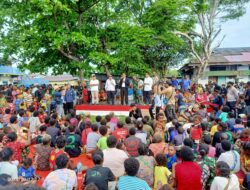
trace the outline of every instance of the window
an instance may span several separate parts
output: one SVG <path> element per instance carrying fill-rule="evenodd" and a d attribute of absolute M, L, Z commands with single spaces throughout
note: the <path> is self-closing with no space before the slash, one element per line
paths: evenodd
<path fill-rule="evenodd" d="M 210 66 L 210 71 L 225 71 L 226 70 L 226 66 Z"/>
<path fill-rule="evenodd" d="M 234 71 L 238 70 L 237 69 L 237 65 L 229 65 L 227 68 L 227 70 Z"/>

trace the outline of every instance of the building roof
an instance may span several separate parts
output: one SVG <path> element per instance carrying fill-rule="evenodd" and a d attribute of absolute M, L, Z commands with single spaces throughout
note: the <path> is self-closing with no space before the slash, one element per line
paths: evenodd
<path fill-rule="evenodd" d="M 24 75 L 26 74 L 22 72 L 17 68 L 10 66 L 0 66 L 0 74 L 3 75 L 14 75 L 18 76 L 20 75 Z"/>
<path fill-rule="evenodd" d="M 218 48 L 214 50 L 211 57 L 209 61 L 209 65 L 220 65 L 237 64 L 246 65 L 250 65 L 250 47 L 240 47 L 238 48 Z M 193 60 L 192 62 L 187 65 L 198 64 L 197 60 Z"/>
<path fill-rule="evenodd" d="M 50 82 L 58 82 L 69 81 L 78 80 L 78 78 L 76 77 L 71 76 L 73 75 L 59 75 L 55 76 L 45 76 L 44 79 L 49 81 Z"/>

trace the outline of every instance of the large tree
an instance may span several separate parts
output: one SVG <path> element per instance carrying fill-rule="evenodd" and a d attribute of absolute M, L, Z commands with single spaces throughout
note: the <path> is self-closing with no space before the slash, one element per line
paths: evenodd
<path fill-rule="evenodd" d="M 189 29 L 193 26 L 193 21 L 190 6 L 192 0 L 160 0 L 156 1 L 144 0 L 139 1 L 134 0 L 37 0 L 4 0 L 0 2 L 1 9 L 0 12 L 0 24 L 1 28 L 0 47 L 0 51 L 6 58 L 13 57 L 17 58 L 21 68 L 28 69 L 32 72 L 45 73 L 52 67 L 54 74 L 59 74 L 65 72 L 69 72 L 73 74 L 79 74 L 82 79 L 85 72 L 98 71 L 109 73 L 114 72 L 118 74 L 125 72 L 128 74 L 140 74 L 153 68 L 157 70 L 165 70 L 169 65 L 174 64 L 180 60 L 184 47 L 184 43 L 171 32 L 176 30 L 185 31 Z"/>
<path fill-rule="evenodd" d="M 217 39 L 222 30 L 221 25 L 222 23 L 231 19 L 237 19 L 245 13 L 246 9 L 245 5 L 250 0 L 194 0 L 192 8 L 194 14 L 196 18 L 196 30 L 188 30 L 185 32 L 178 31 L 174 33 L 186 39 L 191 48 L 191 52 L 197 62 L 198 61 L 200 64 L 193 80 L 196 81 L 201 77 L 207 66 L 211 56 L 214 49 L 220 46 L 221 42 L 224 40 L 225 36 L 222 37 L 222 39 Z M 216 45 L 215 42 L 219 42 Z"/>

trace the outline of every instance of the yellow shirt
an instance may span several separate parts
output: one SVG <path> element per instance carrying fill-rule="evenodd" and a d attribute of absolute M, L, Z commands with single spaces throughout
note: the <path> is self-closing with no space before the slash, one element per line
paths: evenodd
<path fill-rule="evenodd" d="M 168 184 L 168 178 L 171 174 L 171 173 L 167 167 L 161 166 L 155 166 L 154 171 L 154 190 L 156 190 L 160 189 L 163 185 Z"/>
<path fill-rule="evenodd" d="M 218 131 L 217 127 L 219 126 L 217 125 L 215 125 L 211 127 L 211 131 L 210 132 L 211 136 L 215 136 L 213 135 Z"/>

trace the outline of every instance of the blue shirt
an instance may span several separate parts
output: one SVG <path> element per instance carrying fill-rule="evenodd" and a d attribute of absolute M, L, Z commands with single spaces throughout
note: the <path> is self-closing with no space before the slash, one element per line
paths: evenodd
<path fill-rule="evenodd" d="M 22 165 L 18 170 L 18 176 L 21 177 L 26 178 L 24 179 L 29 179 L 33 178 L 35 173 L 35 169 L 31 166 L 27 169 L 25 169 Z"/>
<path fill-rule="evenodd" d="M 75 98 L 75 93 L 73 89 L 69 89 L 71 90 L 66 90 L 65 97 L 64 96 L 65 102 L 74 102 Z"/>
<path fill-rule="evenodd" d="M 177 79 L 176 80 L 172 80 L 172 86 L 176 88 L 178 88 L 179 83 Z"/>
<path fill-rule="evenodd" d="M 184 79 L 183 82 L 183 86 L 182 86 L 184 90 L 187 90 L 189 88 L 190 84 L 190 80 L 186 79 Z"/>
<path fill-rule="evenodd" d="M 176 154 L 172 156 L 171 156 L 167 154 L 166 156 L 167 160 L 167 167 L 169 170 L 173 170 L 172 169 L 173 164 L 177 162 L 177 158 Z"/>
<path fill-rule="evenodd" d="M 121 176 L 119 179 L 118 184 L 117 186 L 119 190 L 151 190 L 151 189 L 147 183 L 143 180 L 134 176 Z"/>
<path fill-rule="evenodd" d="M 22 102 L 22 100 L 20 99 L 16 99 L 15 103 L 15 107 L 17 111 L 20 109 L 20 105 Z"/>

